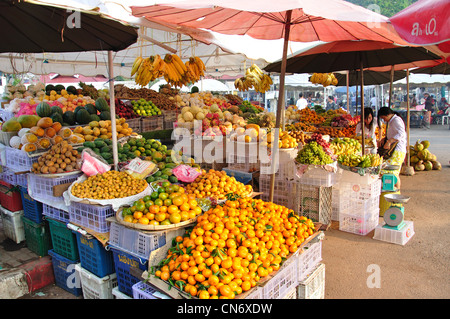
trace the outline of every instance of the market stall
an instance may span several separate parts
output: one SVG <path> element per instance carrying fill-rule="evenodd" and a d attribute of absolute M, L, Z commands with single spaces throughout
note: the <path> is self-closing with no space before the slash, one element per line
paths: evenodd
<path fill-rule="evenodd" d="M 40 255 L 52 255 L 57 285 L 77 296 L 83 295 L 84 299 L 161 299 L 168 298 L 299 299 L 324 298 L 325 266 L 322 262 L 322 237 L 334 219 L 340 222 L 340 230 L 363 236 L 378 227 L 381 191 L 393 191 L 379 175 L 384 160 L 376 154 L 365 152 L 376 141 L 363 139 L 354 132 L 360 117 L 353 117 L 344 110 L 278 108 L 277 115 L 234 94 L 214 94 L 205 91 L 185 92 L 179 89 L 187 77 L 197 78 L 207 70 L 202 60 L 194 59 L 183 62 L 175 52 L 154 64 L 154 56 L 144 58 L 137 56 L 131 73 L 142 88 L 133 89 L 110 82 L 110 98 L 99 96 L 100 91 L 86 85 L 72 94 L 67 87 L 46 87 L 37 83 L 32 97 L 40 102 L 18 105 L 18 112 L 28 112 L 3 124 L 1 131 L 6 153 L 4 164 L 1 205 L 37 222 L 48 221 L 48 231 L 34 232 L 27 225 L 25 237 L 16 236 L 20 229 L 13 227 L 12 233 Z M 272 79 L 254 63 L 245 67 L 245 75 L 235 80 L 236 89 L 266 92 Z M 155 78 L 165 78 L 168 84 L 157 91 L 145 87 L 151 80 L 150 72 L 155 73 Z M 75 274 L 80 277 L 81 286 L 68 286 L 69 265 L 75 265 Z M 388 240 L 382 235 L 391 230 L 402 234 L 408 230 L 381 228 L 377 239 Z M 333 82 L 332 76 L 315 74 L 318 83 Z M 417 156 L 425 157 L 426 144 L 417 145 Z M 275 130 L 281 121 L 285 124 L 281 131 Z M 166 143 L 168 134 L 174 145 Z"/>

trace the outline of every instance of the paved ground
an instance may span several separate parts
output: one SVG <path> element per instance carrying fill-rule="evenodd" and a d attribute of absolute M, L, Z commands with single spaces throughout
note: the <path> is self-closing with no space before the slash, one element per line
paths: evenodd
<path fill-rule="evenodd" d="M 450 283 L 448 268 L 450 261 L 448 238 L 450 219 L 448 206 L 450 194 L 450 131 L 447 126 L 433 125 L 430 130 L 412 128 L 410 141 L 412 145 L 418 139 L 431 141 L 430 150 L 436 155 L 443 165 L 443 169 L 439 171 L 420 172 L 412 176 L 402 176 L 402 193 L 412 198 L 405 207 L 405 219 L 414 222 L 415 236 L 404 246 L 374 240 L 372 231 L 366 237 L 340 231 L 335 223 L 325 233 L 322 254 L 326 269 L 325 299 L 358 299 L 362 298 L 385 299 L 446 299 L 450 297 Z M 22 244 L 18 245 L 5 238 L 3 231 L 0 231 L 0 266 L 7 269 L 39 258 Z M 22 297 L 19 299 L 80 299 L 53 284 L 42 289 Z M 380 288 L 369 288 L 366 282 L 378 282 L 371 281 L 375 274 L 379 275 Z"/>

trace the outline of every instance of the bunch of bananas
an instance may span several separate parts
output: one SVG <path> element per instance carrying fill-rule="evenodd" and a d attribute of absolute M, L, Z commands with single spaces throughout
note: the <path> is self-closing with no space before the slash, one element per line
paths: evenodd
<path fill-rule="evenodd" d="M 190 57 L 188 61 L 187 60 L 185 64 L 189 72 L 193 79 L 193 83 L 199 80 L 201 76 L 204 76 L 204 71 L 206 71 L 206 69 L 205 65 L 202 60 L 198 57 Z"/>
<path fill-rule="evenodd" d="M 316 84 L 320 84 L 326 87 L 330 85 L 336 85 L 338 84 L 338 80 L 337 79 L 333 73 L 313 73 L 313 75 L 309 79 L 311 83 Z"/>
<path fill-rule="evenodd" d="M 367 154 L 363 155 L 349 154 L 342 154 L 338 156 L 338 162 L 345 166 L 352 167 L 359 167 L 364 168 L 373 167 L 377 167 L 382 164 L 382 158 L 377 154 Z"/>
<path fill-rule="evenodd" d="M 163 59 L 160 55 L 156 55 L 145 58 L 139 56 L 135 60 L 132 67 L 131 76 L 136 74 L 135 83 L 145 87 L 149 82 L 161 77 L 164 77 L 168 84 L 176 87 L 180 87 L 189 83 L 193 83 L 199 80 L 201 75 L 202 77 L 206 68 L 202 60 L 198 57 L 191 57 L 185 64 L 177 54 L 166 54 Z"/>
<path fill-rule="evenodd" d="M 164 60 L 158 55 L 154 55 L 146 58 L 140 57 L 140 56 L 136 58 L 133 64 L 131 72 L 131 76 L 136 75 L 135 79 L 135 83 L 142 86 L 146 86 L 149 82 L 154 80 L 160 77 L 164 74 L 166 67 Z"/>
<path fill-rule="evenodd" d="M 271 77 L 268 75 L 263 73 L 261 69 L 255 64 L 252 64 L 250 68 L 247 69 L 244 77 L 241 77 L 235 80 L 234 84 L 236 89 L 240 91 L 247 91 L 253 87 L 257 92 L 264 93 L 270 89 L 270 85 L 273 84 Z"/>
<path fill-rule="evenodd" d="M 348 154 L 355 154 L 361 152 L 362 146 L 360 142 L 355 139 L 347 138 L 349 137 L 339 138 L 340 137 L 336 138 L 330 143 L 330 147 L 333 151 L 335 155 Z"/>

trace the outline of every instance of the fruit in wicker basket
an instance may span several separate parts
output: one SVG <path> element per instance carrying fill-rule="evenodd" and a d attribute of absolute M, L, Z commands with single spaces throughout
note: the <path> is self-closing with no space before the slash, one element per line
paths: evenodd
<path fill-rule="evenodd" d="M 64 173 L 79 169 L 79 163 L 80 155 L 76 149 L 75 151 L 67 141 L 63 141 L 59 143 L 52 146 L 51 149 L 39 157 L 38 162 L 33 163 L 32 167 L 31 172 L 37 174 L 49 174 Z"/>
<path fill-rule="evenodd" d="M 75 183 L 72 188 L 72 195 L 79 198 L 87 198 L 100 200 L 120 198 L 129 197 L 140 193 L 144 191 L 148 185 L 146 181 L 144 180 L 133 178 L 129 173 L 112 170 L 104 173 L 91 176 L 81 183 Z"/>
<path fill-rule="evenodd" d="M 192 183 L 186 186 L 186 194 L 194 194 L 198 198 L 204 198 L 208 197 L 219 200 L 224 200 L 228 194 L 232 193 L 242 197 L 249 196 L 252 192 L 252 187 L 239 182 L 233 177 L 228 176 L 225 171 L 218 171 L 211 169 L 208 171 L 201 175 Z"/>
<path fill-rule="evenodd" d="M 198 204 L 193 194 L 187 195 L 184 188 L 180 186 L 166 181 L 152 183 L 159 183 L 155 191 L 133 203 L 130 207 L 126 207 L 121 211 L 125 222 L 138 223 L 144 225 L 168 225 L 186 221 L 194 218 L 201 214 L 202 210 Z"/>
<path fill-rule="evenodd" d="M 176 237 L 166 256 L 161 262 L 150 269 L 150 274 L 162 280 L 171 282 L 174 286 L 195 298 L 206 299 L 228 298 L 232 299 L 256 286 L 258 282 L 278 270 L 289 255 L 297 251 L 301 244 L 315 232 L 315 225 L 311 220 L 283 206 L 257 199 L 247 198 L 239 198 L 211 208 L 198 218 L 194 227 L 180 236 Z"/>

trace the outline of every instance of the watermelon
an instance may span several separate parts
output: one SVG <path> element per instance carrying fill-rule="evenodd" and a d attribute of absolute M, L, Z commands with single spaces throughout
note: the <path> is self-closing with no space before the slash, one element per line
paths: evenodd
<path fill-rule="evenodd" d="M 109 111 L 109 106 L 106 100 L 105 99 L 100 97 L 96 99 L 95 104 L 96 109 L 101 112 L 104 111 Z"/>
<path fill-rule="evenodd" d="M 65 89 L 64 85 L 59 84 L 55 86 L 55 90 L 59 95 L 62 90 L 66 90 Z"/>
<path fill-rule="evenodd" d="M 91 121 L 89 112 L 85 109 L 81 109 L 77 112 L 76 113 L 75 118 L 76 116 L 76 121 L 80 124 L 87 124 Z"/>
<path fill-rule="evenodd" d="M 82 106 L 77 106 L 74 111 L 75 118 L 77 114 L 79 112 L 77 111 L 84 110 L 84 107 Z"/>
<path fill-rule="evenodd" d="M 99 116 L 96 114 L 92 114 L 90 115 L 90 119 L 91 123 L 93 121 L 99 121 L 101 120 Z"/>
<path fill-rule="evenodd" d="M 77 89 L 72 85 L 71 85 L 67 87 L 66 90 L 68 93 L 76 95 L 77 93 Z"/>
<path fill-rule="evenodd" d="M 100 120 L 111 120 L 111 115 L 109 111 L 102 111 L 99 116 L 100 118 Z"/>
<path fill-rule="evenodd" d="M 57 122 L 61 123 L 61 125 L 62 125 L 64 121 L 63 120 L 63 115 L 57 112 L 51 115 L 51 118 L 54 123 Z"/>
<path fill-rule="evenodd" d="M 56 106 L 52 106 L 51 109 L 51 113 L 53 114 L 58 113 L 62 116 L 64 112 L 63 111 L 59 106 L 55 105 Z"/>
<path fill-rule="evenodd" d="M 85 109 L 91 114 L 97 114 L 97 110 L 94 105 L 89 103 L 90 104 L 86 104 L 85 107 Z"/>
<path fill-rule="evenodd" d="M 52 84 L 48 84 L 47 86 L 46 84 L 45 91 L 47 92 L 51 92 L 49 91 L 55 90 L 55 86 Z"/>
<path fill-rule="evenodd" d="M 70 111 L 66 111 L 63 115 L 63 122 L 64 122 L 70 125 L 74 125 L 76 124 L 76 120 L 74 112 Z"/>
<path fill-rule="evenodd" d="M 49 104 L 45 102 L 40 102 L 36 107 L 36 114 L 42 118 L 43 117 L 50 117 L 52 113 L 51 108 Z"/>

